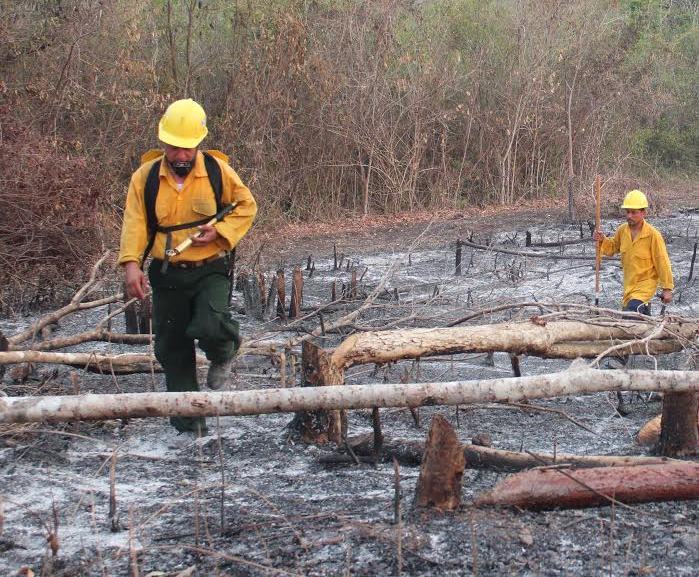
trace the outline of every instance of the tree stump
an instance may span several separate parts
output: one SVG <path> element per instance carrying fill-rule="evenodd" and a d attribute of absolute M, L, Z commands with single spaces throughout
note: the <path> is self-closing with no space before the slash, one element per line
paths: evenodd
<path fill-rule="evenodd" d="M 296 266 L 293 271 L 292 288 L 289 309 L 289 318 L 295 318 L 299 317 L 303 300 L 303 278 L 300 267 Z"/>
<path fill-rule="evenodd" d="M 264 311 L 258 278 L 255 274 L 245 274 L 241 273 L 239 277 L 241 281 L 244 299 L 246 315 L 257 320 L 262 320 Z"/>
<path fill-rule="evenodd" d="M 330 442 L 340 443 L 342 439 L 342 427 L 341 410 L 318 410 L 312 411 L 297 412 L 289 426 L 292 432 L 297 434 L 304 443 L 323 444 Z M 304 341 L 302 347 L 302 354 L 303 386 L 339 385 L 344 383 L 344 374 L 331 366 L 329 353 L 310 341 Z"/>
<path fill-rule="evenodd" d="M 126 334 L 147 334 L 151 333 L 152 305 L 151 296 L 148 296 L 141 301 L 135 301 L 129 305 L 124 309 L 125 325 Z M 124 294 L 126 294 L 126 288 L 124 284 L 123 289 Z"/>
<path fill-rule="evenodd" d="M 673 392 L 664 394 L 660 434 L 657 451 L 662 456 L 675 457 L 693 455 L 699 453 L 699 437 L 698 420 L 699 396 L 694 392 Z"/>
<path fill-rule="evenodd" d="M 0 352 L 3 352 L 8 350 L 8 340 L 0 330 Z M 0 378 L 1 380 L 4 375 L 5 371 L 5 365 L 0 365 Z"/>
<path fill-rule="evenodd" d="M 263 316 L 263 320 L 268 321 L 275 317 L 276 312 L 275 310 L 277 304 L 278 284 L 279 280 L 277 275 L 273 275 L 270 282 L 270 285 L 267 291 L 266 301 Z"/>
<path fill-rule="evenodd" d="M 277 314 L 282 320 L 286 320 L 286 311 L 285 309 L 286 305 L 285 282 L 285 274 L 283 269 L 279 269 L 277 272 Z"/>
<path fill-rule="evenodd" d="M 454 510 L 461 504 L 461 483 L 465 465 L 465 460 L 462 446 L 449 422 L 441 414 L 436 414 L 433 418 L 431 426 L 427 439 L 416 489 L 415 506 L 420 507 L 433 507 L 443 510 Z"/>

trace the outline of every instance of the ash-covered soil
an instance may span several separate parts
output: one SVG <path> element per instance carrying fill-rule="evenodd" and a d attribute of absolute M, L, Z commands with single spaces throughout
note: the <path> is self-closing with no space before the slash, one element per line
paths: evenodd
<path fill-rule="evenodd" d="M 400 466 L 402 523 L 394 523 L 395 475 L 392 463 L 327 465 L 322 458 L 338 451 L 333 447 L 305 446 L 292 438 L 287 427 L 291 414 L 209 418 L 210 436 L 199 439 L 176 434 L 165 419 L 3 426 L 0 432 L 0 574 L 56 575 L 155 576 L 252 575 L 366 576 L 381 575 L 578 575 L 699 575 L 699 505 L 694 501 L 534 513 L 519 510 L 471 507 L 472 498 L 504 478 L 504 474 L 466 469 L 463 481 L 463 506 L 455 513 L 413 510 L 412 503 L 419 468 Z M 482 307 L 522 300 L 588 303 L 594 296 L 593 261 L 581 261 L 576 255 L 593 254 L 592 243 L 536 250 L 571 256 L 556 260 L 463 250 L 463 275 L 454 277 L 454 240 L 469 237 L 468 228 L 480 230 L 473 240 L 522 250 L 527 228 L 534 242 L 576 238 L 580 230 L 538 218 L 502 231 L 483 231 L 483 223 L 435 223 L 423 238 L 431 238 L 426 249 L 410 228 L 396 231 L 393 245 L 384 248 L 371 234 L 339 246 L 362 276 L 359 292 L 370 293 L 395 260 L 399 264 L 379 300 L 343 332 L 386 326 L 440 326 Z M 383 433 L 388 437 L 424 441 L 432 415 L 439 412 L 451 422 L 464 444 L 479 432 L 489 434 L 496 448 L 589 455 L 643 455 L 633 438 L 641 425 L 661 411 L 658 399 L 627 395 L 630 413 L 622 418 L 616 413 L 616 395 L 596 394 L 534 401 L 532 406 L 561 410 L 592 430 L 585 430 L 558 413 L 489 405 L 420 408 L 418 425 L 408 409 L 381 409 Z M 443 381 L 510 376 L 510 356 L 496 352 L 491 362 L 482 354 L 399 362 L 388 367 L 356 367 L 347 372 L 347 385 L 387 382 Z M 161 375 L 102 376 L 41 365 L 24 381 L 20 370 L 5 375 L 1 391 L 8 396 L 86 392 L 139 392 L 164 389 Z M 666 236 L 678 287 L 671 313 L 697 317 L 697 282 L 686 282 L 699 227 L 699 214 L 678 212 L 652 221 Z M 331 281 L 349 284 L 350 270 L 333 270 L 332 237 L 314 246 L 315 273 L 305 271 L 304 308 L 309 312 L 329 302 Z M 263 357 L 243 357 L 236 363 L 231 389 L 262 389 L 279 387 L 279 367 Z M 319 326 L 316 316 L 285 332 L 282 322 L 259 323 L 236 313 L 247 338 L 278 343 Z M 603 265 L 601 305 L 617 309 L 621 293 L 621 270 L 611 260 Z M 57 336 L 92 327 L 106 312 L 95 309 L 61 321 Z M 549 373 L 567 367 L 567 362 L 524 357 L 520 366 L 524 375 Z M 349 433 L 355 435 L 373 431 L 370 411 L 349 412 Z M 9 335 L 32 322 L 33 318 L 3 319 L 0 328 Z M 680 367 L 687 359 L 681 354 L 657 359 L 659 368 Z M 80 349 L 119 352 L 134 348 L 93 342 Z M 361 300 L 326 312 L 325 323 L 357 307 Z M 276 270 L 281 254 L 262 255 L 263 270 Z M 479 324 L 510 319 L 508 312 L 473 320 Z M 320 343 L 335 347 L 343 335 L 331 335 Z M 635 358 L 634 367 L 652 366 L 652 359 Z M 242 306 L 242 295 L 236 294 L 235 311 Z M 618 221 L 604 222 L 609 233 Z M 286 259 L 287 281 L 293 261 Z M 517 314 L 528 319 L 531 309 Z"/>

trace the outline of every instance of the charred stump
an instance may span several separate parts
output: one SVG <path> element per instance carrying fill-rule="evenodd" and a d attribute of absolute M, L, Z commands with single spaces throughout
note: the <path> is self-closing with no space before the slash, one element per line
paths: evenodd
<path fill-rule="evenodd" d="M 299 437 L 304 443 L 323 444 L 331 442 L 338 443 L 342 442 L 342 426 L 341 411 L 337 410 L 298 411 L 289 425 L 291 432 Z M 304 341 L 302 347 L 302 354 L 303 386 L 341 385 L 344 381 L 344 375 L 330 364 L 330 355 L 320 347 L 309 341 Z"/>
<path fill-rule="evenodd" d="M 239 277 L 241 280 L 243 296 L 244 296 L 245 310 L 247 316 L 258 320 L 262 320 L 264 310 L 259 282 L 257 275 L 253 274 L 245 274 L 241 273 Z"/>
<path fill-rule="evenodd" d="M 289 309 L 289 318 L 295 318 L 299 317 L 303 300 L 303 278 L 300 267 L 296 266 L 293 271 L 292 288 Z"/>
<path fill-rule="evenodd" d="M 699 433 L 698 422 L 699 396 L 694 392 L 680 392 L 664 393 L 660 432 L 657 451 L 660 455 L 674 457 L 698 454 L 699 450 Z"/>
<path fill-rule="evenodd" d="M 433 419 L 427 439 L 419 477 L 416 486 L 415 507 L 435 507 L 441 510 L 454 510 L 461 504 L 461 483 L 465 465 L 465 460 L 463 450 L 455 432 L 446 419 L 441 414 L 436 414 Z"/>
<path fill-rule="evenodd" d="M 125 330 L 127 334 L 149 334 L 151 331 L 152 306 L 151 297 L 147 296 L 141 301 L 135 301 L 130 304 L 124 309 L 125 325 Z M 123 291 L 126 295 L 126 288 L 124 284 Z"/>
<path fill-rule="evenodd" d="M 286 320 L 286 311 L 285 309 L 286 305 L 285 282 L 285 274 L 283 269 L 279 269 L 277 272 L 277 314 L 282 320 Z"/>

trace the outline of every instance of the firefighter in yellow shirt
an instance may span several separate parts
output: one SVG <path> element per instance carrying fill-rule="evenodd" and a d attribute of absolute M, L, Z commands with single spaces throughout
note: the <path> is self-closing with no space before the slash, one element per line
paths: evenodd
<path fill-rule="evenodd" d="M 158 135 L 164 150 L 148 152 L 142 159 L 142 165 L 132 176 L 126 200 L 118 263 L 123 266 L 127 296 L 143 299 L 150 283 L 153 300 L 153 331 L 155 335 L 155 355 L 164 368 L 167 391 L 198 391 L 194 342 L 197 341 L 211 363 L 206 384 L 213 389 L 220 389 L 227 381 L 232 359 L 239 345 L 239 326 L 229 313 L 229 253 L 250 228 L 258 208 L 253 196 L 229 164 L 225 155 L 217 151 L 200 152 L 199 145 L 208 133 L 205 112 L 199 104 L 189 98 L 171 103 L 160 121 Z M 170 422 L 178 431 L 206 434 L 206 421 L 201 417 L 171 417 Z M 198 231 L 192 245 L 181 253 L 168 256 L 168 251 Z M 146 275 L 142 269 L 149 252 L 153 256 Z M 222 216 L 216 224 L 208 224 L 214 215 Z"/>
<path fill-rule="evenodd" d="M 608 238 L 600 231 L 595 231 L 594 238 L 601 245 L 601 253 L 606 256 L 612 256 L 620 252 L 624 279 L 624 292 L 622 302 L 622 310 L 636 312 L 650 316 L 650 301 L 660 286 L 662 290 L 662 302 L 667 305 L 672 301 L 674 285 L 670 261 L 663 237 L 659 231 L 645 220 L 648 202 L 644 193 L 639 190 L 632 190 L 627 194 L 621 207 L 626 213 L 626 223 L 621 225 L 612 238 Z"/>

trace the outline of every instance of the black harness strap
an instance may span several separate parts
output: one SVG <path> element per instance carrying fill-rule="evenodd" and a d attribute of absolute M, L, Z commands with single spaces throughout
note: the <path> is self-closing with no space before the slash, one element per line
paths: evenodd
<path fill-rule="evenodd" d="M 170 241 L 170 232 L 192 228 L 205 224 L 210 220 L 211 216 L 195 221 L 179 225 L 167 226 L 160 226 L 157 221 L 156 208 L 156 203 L 160 182 L 159 173 L 162 159 L 155 161 L 149 171 L 144 188 L 144 196 L 148 241 L 141 260 L 142 268 L 154 244 L 156 233 L 166 233 Z M 222 174 L 220 166 L 214 157 L 209 152 L 203 152 L 205 167 L 216 200 L 217 212 L 223 208 L 222 196 L 223 190 Z"/>

